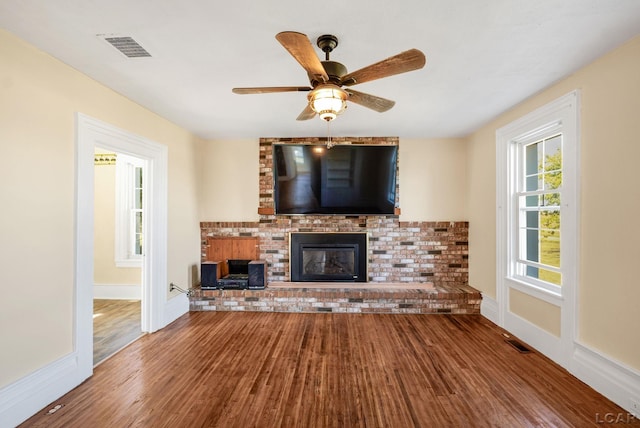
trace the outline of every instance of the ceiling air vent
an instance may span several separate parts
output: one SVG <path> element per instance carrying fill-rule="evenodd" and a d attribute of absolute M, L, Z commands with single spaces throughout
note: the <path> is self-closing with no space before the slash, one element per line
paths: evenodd
<path fill-rule="evenodd" d="M 126 36 L 102 36 L 102 38 L 113 46 L 117 49 L 123 54 L 129 58 L 151 57 L 150 53 L 146 50 L 136 41 L 132 37 Z"/>

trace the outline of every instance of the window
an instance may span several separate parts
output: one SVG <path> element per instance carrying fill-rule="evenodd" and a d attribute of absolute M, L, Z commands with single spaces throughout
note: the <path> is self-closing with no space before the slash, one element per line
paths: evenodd
<path fill-rule="evenodd" d="M 552 130 L 547 130 L 544 137 L 535 139 L 531 142 L 519 142 L 517 150 L 517 174 L 518 190 L 514 194 L 514 206 L 517 211 L 517 250 L 514 275 L 558 286 L 562 286 L 560 223 L 562 208 L 561 204 L 562 194 L 562 133 L 556 133 Z"/>
<path fill-rule="evenodd" d="M 143 222 L 144 218 L 143 193 L 144 161 L 139 159 L 124 155 L 118 154 L 116 165 L 116 230 L 115 261 L 117 267 L 141 267 L 143 251 Z"/>
<path fill-rule="evenodd" d="M 578 225 L 578 116 L 579 92 L 573 92 L 498 130 L 496 151 L 498 204 L 497 219 L 497 272 L 500 283 L 498 294 L 509 288 L 515 288 L 555 304 L 573 290 L 577 281 Z"/>

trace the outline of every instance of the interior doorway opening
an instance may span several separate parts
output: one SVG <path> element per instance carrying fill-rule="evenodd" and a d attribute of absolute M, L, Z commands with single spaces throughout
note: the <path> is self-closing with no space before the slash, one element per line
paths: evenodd
<path fill-rule="evenodd" d="M 141 314 L 142 296 L 142 267 L 146 238 L 143 231 L 145 212 L 144 197 L 149 190 L 144 175 L 146 168 L 146 160 L 121 153 L 114 153 L 107 149 L 96 147 L 94 162 L 94 240 L 93 325 L 93 365 L 97 365 L 142 336 Z"/>

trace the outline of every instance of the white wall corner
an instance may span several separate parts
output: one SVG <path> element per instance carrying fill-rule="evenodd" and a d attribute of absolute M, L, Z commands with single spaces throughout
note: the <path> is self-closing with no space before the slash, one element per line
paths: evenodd
<path fill-rule="evenodd" d="M 633 408 L 633 403 L 640 404 L 640 373 L 633 369 L 585 345 L 575 342 L 574 350 L 570 368 L 571 373 L 587 384 L 636 417 L 640 418 L 638 410 Z"/>
<path fill-rule="evenodd" d="M 189 312 L 189 301 L 186 294 L 180 294 L 172 298 L 167 301 L 164 307 L 164 318 L 163 327 L 171 323 L 181 316 Z"/>
<path fill-rule="evenodd" d="M 480 310 L 481 315 L 493 322 L 494 324 L 499 325 L 498 306 L 496 299 L 489 297 L 482 293 L 482 299 L 481 303 Z"/>

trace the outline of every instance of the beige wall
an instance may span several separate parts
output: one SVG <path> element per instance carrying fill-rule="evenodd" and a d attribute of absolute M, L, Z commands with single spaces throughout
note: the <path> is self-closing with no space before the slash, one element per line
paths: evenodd
<path fill-rule="evenodd" d="M 200 221 L 256 221 L 260 218 L 257 211 L 259 204 L 259 142 L 257 138 L 248 140 L 212 140 L 198 144 L 198 172 L 199 182 L 198 199 L 200 203 L 200 210 L 199 215 Z"/>
<path fill-rule="evenodd" d="M 496 174 L 495 131 L 490 125 L 473 134 L 469 139 L 467 164 L 468 168 L 468 191 L 467 195 L 469 215 L 469 280 L 471 285 L 489 297 L 496 299 Z"/>
<path fill-rule="evenodd" d="M 3 154 L 0 158 L 2 219 L 0 223 L 0 257 L 3 267 L 0 271 L 0 283 L 3 288 L 3 297 L 0 302 L 0 388 L 71 352 L 73 348 L 74 227 L 75 113 L 80 112 L 167 146 L 169 151 L 168 266 L 168 281 L 186 285 L 193 265 L 199 263 L 199 233 L 196 202 L 195 149 L 196 138 L 191 134 L 110 90 L 0 29 L 0 142 Z"/>
<path fill-rule="evenodd" d="M 559 307 L 542 300 L 531 298 L 529 295 L 514 289 L 509 291 L 509 311 L 529 320 L 535 320 L 538 326 L 557 337 L 561 337 L 560 324 L 561 311 Z"/>
<path fill-rule="evenodd" d="M 399 170 L 401 221 L 464 221 L 468 219 L 466 194 L 467 190 L 467 154 L 468 146 L 466 140 L 460 139 L 401 139 L 399 151 Z"/>
<path fill-rule="evenodd" d="M 116 266 L 115 259 L 115 210 L 116 188 L 116 165 L 96 165 L 94 171 L 94 284 L 115 285 L 141 285 L 141 268 L 134 268 L 130 267 L 120 268 Z"/>
<path fill-rule="evenodd" d="M 585 344 L 636 369 L 640 369 L 640 336 L 637 329 L 640 319 L 637 303 L 640 299 L 636 266 L 640 258 L 640 229 L 636 225 L 640 208 L 640 192 L 638 186 L 637 165 L 640 158 L 640 119 L 640 36 L 636 38 L 569 77 L 512 109 L 470 136 L 469 165 L 470 283 L 494 298 L 496 285 L 495 270 L 495 130 L 576 88 L 581 90 L 581 151 L 580 258 L 578 296 L 578 339 Z M 518 314 L 547 330 L 559 332 L 559 317 L 548 307 L 527 296 L 518 299 L 517 307 L 527 308 Z"/>

